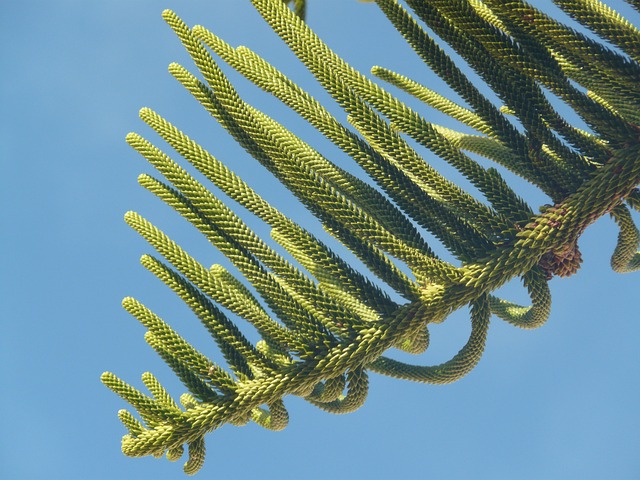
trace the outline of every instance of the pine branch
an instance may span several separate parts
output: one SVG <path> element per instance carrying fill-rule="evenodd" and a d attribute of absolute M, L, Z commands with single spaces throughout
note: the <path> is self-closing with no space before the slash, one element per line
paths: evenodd
<path fill-rule="evenodd" d="M 292 80 L 246 47 L 233 48 L 200 25 L 190 28 L 171 10 L 162 14 L 190 55 L 204 81 L 175 63 L 168 70 L 256 161 L 260 162 L 319 219 L 326 231 L 361 260 L 369 271 L 359 272 L 308 231 L 275 209 L 219 160 L 159 114 L 143 108 L 139 116 L 183 158 L 178 162 L 135 132 L 126 139 L 166 180 L 142 174 L 138 183 L 172 207 L 231 262 L 239 277 L 218 264 L 206 269 L 163 232 L 135 212 L 126 213 L 125 221 L 150 243 L 166 261 L 145 254 L 140 262 L 186 303 L 208 332 L 226 363 L 222 366 L 198 351 L 150 309 L 130 297 L 122 301 L 125 308 L 148 329 L 145 339 L 189 390 L 177 403 L 152 373 L 142 374 L 150 397 L 107 371 L 101 381 L 136 409 L 141 421 L 124 409 L 117 414 L 129 433 L 123 437 L 122 450 L 128 456 L 164 455 L 173 462 L 188 451 L 185 473 L 194 475 L 204 464 L 206 434 L 227 423 L 241 427 L 251 421 L 269 430 L 285 429 L 289 417 L 283 398 L 294 394 L 326 412 L 341 414 L 360 408 L 367 396 L 369 371 L 418 382 L 448 384 L 468 374 L 478 363 L 484 350 L 491 314 L 522 329 L 538 328 L 548 320 L 551 298 L 548 280 L 573 275 L 582 261 L 576 242 L 585 229 L 600 217 L 609 213 L 621 229 L 611 261 L 613 270 L 624 273 L 640 269 L 640 235 L 629 208 L 640 211 L 640 107 L 638 29 L 597 0 L 555 1 L 565 12 L 619 48 L 628 58 L 597 40 L 581 35 L 523 1 L 465 0 L 407 0 L 411 13 L 394 0 L 376 0 L 379 7 L 419 56 L 461 96 L 467 105 L 459 105 L 402 74 L 374 66 L 373 74 L 477 131 L 472 135 L 433 124 L 343 60 L 304 24 L 305 2 L 281 0 L 251 0 L 257 10 L 348 115 L 347 126 Z M 209 50 L 260 88 L 274 95 L 353 159 L 370 177 L 366 181 L 339 167 L 291 131 L 241 98 Z M 418 354 L 429 348 L 429 324 L 445 321 L 451 312 L 469 305 L 472 327 L 469 340 L 453 358 L 437 366 L 412 365 L 383 356 L 391 347 Z M 494 168 L 483 167 L 465 152 L 474 152 L 515 172 L 548 194 L 554 201 L 535 214 Z M 240 216 L 186 170 L 195 168 L 230 198 L 268 224 L 277 249 L 251 230 Z M 489 204 L 472 196 L 436 171 L 410 144 L 413 140 L 452 165 L 478 189 Z M 431 30 L 458 52 L 504 103 L 492 104 L 427 32 Z M 516 276 L 522 279 L 532 305 L 521 306 L 490 294 Z M 544 91 L 557 95 L 591 127 L 589 133 L 572 126 Z M 440 260 L 419 229 L 424 226 L 456 259 L 456 264 Z M 236 321 L 252 323 L 263 340 L 252 344 Z M 393 289 L 404 299 L 392 301 L 386 289 Z M 384 286 L 377 286 L 367 275 L 375 275 Z"/>

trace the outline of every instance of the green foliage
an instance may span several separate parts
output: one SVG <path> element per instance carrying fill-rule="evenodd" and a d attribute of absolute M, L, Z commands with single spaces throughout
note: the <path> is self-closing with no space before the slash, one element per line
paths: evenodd
<path fill-rule="evenodd" d="M 142 174 L 138 181 L 192 223 L 244 275 L 242 282 L 221 266 L 204 267 L 155 226 L 136 213 L 127 213 L 125 221 L 149 242 L 164 259 L 143 255 L 142 264 L 187 303 L 217 344 L 227 368 L 206 357 L 139 301 L 127 297 L 122 305 L 149 330 L 145 338 L 190 390 L 176 403 L 150 372 L 142 375 L 149 397 L 108 372 L 102 382 L 136 408 L 142 421 L 123 409 L 118 415 L 130 433 L 123 437 L 123 452 L 129 456 L 164 455 L 176 461 L 189 446 L 185 473 L 193 474 L 204 464 L 204 435 L 225 423 L 243 425 L 252 421 L 270 430 L 284 429 L 289 418 L 282 398 L 293 394 L 326 411 L 346 414 L 365 402 L 369 371 L 404 379 L 428 383 L 450 383 L 466 375 L 481 359 L 491 314 L 521 328 L 537 328 L 545 322 L 550 310 L 549 278 L 574 274 L 581 263 L 577 240 L 586 227 L 609 212 L 621 229 L 611 266 L 619 273 L 640 269 L 639 234 L 628 208 L 640 210 L 640 49 L 640 31 L 597 0 L 555 1 L 573 18 L 615 46 L 615 50 L 560 23 L 524 2 L 488 0 L 406 0 L 412 14 L 394 0 L 375 2 L 421 58 L 467 103 L 461 106 L 409 78 L 377 66 L 371 73 L 470 127 L 478 133 L 461 133 L 432 123 L 338 57 L 304 24 L 304 2 L 275 0 L 251 0 L 256 9 L 349 116 L 346 126 L 299 86 L 247 47 L 232 47 L 202 26 L 189 27 L 171 10 L 162 14 L 191 56 L 204 82 L 177 63 L 168 69 L 237 142 L 281 182 L 320 220 L 327 231 L 355 254 L 371 272 L 404 299 L 400 304 L 302 227 L 270 205 L 225 165 L 151 109 L 142 109 L 139 116 L 185 160 L 225 194 L 267 223 L 282 252 L 276 251 L 251 230 L 234 211 L 160 149 L 133 132 L 126 141 L 155 167 L 165 180 Z M 212 52 L 263 90 L 281 100 L 351 157 L 381 190 L 340 168 L 284 126 L 243 101 L 213 58 Z M 392 347 L 419 354 L 429 347 L 428 325 L 469 304 L 472 335 L 454 358 L 437 366 L 410 365 L 382 355 Z M 484 168 L 467 153 L 484 156 L 536 185 L 554 201 L 537 214 L 512 190 L 495 168 Z M 411 139 L 450 163 L 484 195 L 482 202 L 439 174 L 413 149 Z M 494 91 L 504 104 L 493 105 L 424 29 L 419 20 L 450 45 Z M 490 294 L 513 277 L 521 277 L 532 300 L 525 308 Z M 548 91 L 572 107 L 589 127 L 588 133 L 573 126 L 553 107 Z M 460 263 L 455 265 L 439 258 L 420 232 L 419 227 L 431 232 Z M 253 324 L 263 339 L 254 346 L 222 309 Z"/>

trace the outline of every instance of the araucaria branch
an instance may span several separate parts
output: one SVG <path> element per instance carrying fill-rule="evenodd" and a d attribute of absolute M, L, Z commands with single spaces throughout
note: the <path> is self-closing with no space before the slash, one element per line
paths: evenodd
<path fill-rule="evenodd" d="M 550 310 L 549 278 L 571 276 L 582 263 L 577 241 L 584 230 L 602 215 L 611 214 L 621 229 L 611 266 L 620 273 L 640 268 L 639 233 L 629 209 L 640 210 L 640 31 L 598 0 L 555 0 L 556 4 L 595 35 L 581 34 L 522 1 L 474 0 L 405 0 L 412 13 L 395 0 L 377 0 L 377 5 L 414 50 L 467 104 L 461 106 L 409 78 L 379 66 L 371 73 L 474 129 L 473 135 L 433 124 L 337 56 L 304 24 L 304 1 L 260 0 L 251 0 L 255 8 L 349 116 L 345 126 L 308 93 L 247 47 L 232 47 L 202 26 L 188 27 L 174 12 L 164 11 L 164 18 L 192 57 L 200 77 L 175 63 L 168 70 L 243 148 L 290 190 L 322 223 L 325 229 L 359 258 L 373 275 L 405 300 L 399 303 L 303 227 L 279 212 L 219 160 L 151 109 L 142 109 L 139 116 L 188 163 L 223 192 L 269 225 L 278 250 L 256 235 L 235 212 L 167 154 L 136 133 L 129 134 L 126 141 L 155 167 L 164 180 L 143 174 L 138 181 L 192 223 L 243 275 L 240 280 L 220 265 L 205 267 L 138 213 L 128 212 L 124 219 L 154 247 L 162 259 L 144 254 L 141 263 L 186 302 L 215 341 L 226 365 L 199 352 L 150 309 L 130 297 L 122 305 L 149 330 L 144 338 L 175 372 L 189 391 L 176 402 L 150 372 L 141 378 L 152 395 L 144 394 L 109 372 L 101 380 L 136 409 L 141 421 L 123 409 L 118 415 L 129 431 L 121 445 L 126 456 L 163 455 L 174 461 L 189 447 L 185 473 L 193 474 L 204 464 L 204 436 L 223 424 L 243 425 L 251 421 L 274 431 L 286 427 L 288 417 L 283 398 L 293 394 L 330 413 L 350 413 L 365 402 L 370 372 L 426 383 L 450 383 L 466 375 L 481 360 L 491 314 L 521 328 L 537 328 L 545 322 Z M 278 122 L 244 101 L 219 67 L 213 53 L 260 88 L 274 95 L 339 147 L 369 175 L 366 181 L 340 168 Z M 391 347 L 418 354 L 429 348 L 429 324 L 445 321 L 450 313 L 469 304 L 472 328 L 469 340 L 451 360 L 436 366 L 411 365 L 383 356 Z M 482 167 L 468 152 L 483 156 L 539 187 L 552 201 L 535 213 L 504 180 L 497 169 Z M 483 194 L 482 202 L 442 176 L 411 146 L 410 139 L 451 164 Z M 493 90 L 503 104 L 492 103 L 428 34 L 421 22 L 448 43 Z M 491 293 L 513 277 L 522 277 L 532 305 L 518 306 Z M 590 129 L 579 130 L 557 111 L 545 90 L 567 103 Z M 456 265 L 439 258 L 420 230 L 429 231 L 460 262 Z M 231 316 L 251 322 L 263 339 L 255 345 L 246 338 Z"/>

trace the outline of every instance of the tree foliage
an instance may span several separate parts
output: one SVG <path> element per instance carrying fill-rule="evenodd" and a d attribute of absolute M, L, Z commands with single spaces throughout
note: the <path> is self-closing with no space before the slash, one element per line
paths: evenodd
<path fill-rule="evenodd" d="M 130 133 L 126 141 L 155 167 L 163 179 L 141 174 L 138 181 L 194 225 L 243 274 L 241 280 L 220 265 L 203 266 L 143 216 L 129 211 L 124 219 L 155 248 L 161 258 L 145 254 L 140 262 L 187 303 L 217 344 L 226 367 L 199 352 L 151 310 L 131 297 L 122 305 L 149 330 L 144 338 L 174 371 L 188 390 L 177 403 L 150 372 L 141 377 L 151 395 L 144 394 L 109 372 L 101 380 L 136 409 L 142 421 L 123 409 L 118 415 L 129 431 L 121 443 L 125 455 L 181 457 L 187 444 L 186 473 L 193 474 L 204 464 L 204 436 L 223 424 L 244 425 L 251 420 L 272 431 L 284 428 L 289 417 L 282 398 L 293 394 L 330 413 L 347 413 L 364 404 L 370 372 L 426 383 L 450 383 L 467 374 L 481 359 L 491 314 L 521 328 L 537 328 L 545 322 L 550 310 L 549 278 L 571 276 L 582 262 L 577 242 L 584 229 L 604 214 L 611 214 L 621 229 L 611 263 L 616 272 L 629 272 L 640 268 L 639 235 L 629 209 L 640 210 L 640 31 L 598 0 L 554 0 L 558 6 L 596 35 L 582 34 L 522 1 L 472 0 L 406 0 L 407 9 L 395 0 L 376 0 L 378 6 L 417 53 L 465 102 L 460 105 L 410 78 L 378 66 L 371 73 L 475 130 L 473 134 L 456 131 L 432 123 L 340 58 L 304 24 L 304 1 L 251 0 L 255 8 L 349 116 L 344 125 L 307 92 L 247 47 L 232 47 L 202 26 L 188 27 L 174 12 L 164 11 L 164 18 L 192 57 L 200 76 L 175 63 L 168 70 L 244 149 L 286 186 L 322 223 L 325 229 L 358 257 L 372 274 L 405 300 L 399 303 L 315 236 L 270 205 L 218 159 L 154 111 L 142 108 L 140 116 L 182 158 L 228 197 L 269 224 L 278 251 L 248 227 L 241 217 L 166 153 L 138 134 Z M 352 158 L 369 176 L 368 182 L 343 170 L 287 128 L 243 100 L 213 58 L 214 54 L 257 86 L 281 100 Z M 429 348 L 429 324 L 445 321 L 450 313 L 468 304 L 471 312 L 471 338 L 451 360 L 436 366 L 410 365 L 383 355 L 392 347 L 417 354 Z M 508 185 L 496 168 L 484 168 L 469 153 L 480 155 L 517 174 L 547 194 L 552 202 L 537 213 Z M 414 141 L 452 165 L 485 197 L 479 200 L 441 175 L 411 146 Z M 424 25 L 455 50 L 498 96 L 501 106 L 489 101 L 431 36 Z M 530 306 L 519 306 L 491 293 L 514 277 L 521 277 L 532 301 Z M 577 128 L 558 112 L 553 99 L 564 101 L 588 126 L 588 131 Z M 455 264 L 442 260 L 420 232 L 426 229 L 459 261 Z M 233 320 L 240 318 L 252 323 L 263 339 L 253 345 Z"/>

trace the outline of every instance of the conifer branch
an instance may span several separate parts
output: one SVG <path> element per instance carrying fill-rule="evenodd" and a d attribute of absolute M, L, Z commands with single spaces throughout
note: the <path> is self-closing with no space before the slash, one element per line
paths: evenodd
<path fill-rule="evenodd" d="M 589 225 L 609 213 L 621 230 L 610 265 L 623 274 L 640 269 L 640 234 L 630 210 L 640 211 L 640 112 L 638 29 L 597 0 L 557 0 L 557 6 L 623 52 L 575 31 L 522 1 L 468 0 L 406 0 L 411 12 L 395 0 L 376 0 L 378 6 L 414 50 L 466 103 L 458 104 L 401 73 L 374 66 L 373 74 L 477 131 L 471 134 L 435 125 L 339 57 L 304 24 L 305 1 L 252 0 L 252 4 L 347 114 L 347 126 L 292 80 L 247 47 L 234 48 L 202 26 L 189 27 L 171 10 L 162 14 L 193 60 L 201 79 L 181 65 L 171 64 L 168 70 L 256 161 L 260 162 L 318 218 L 327 232 L 362 261 L 368 272 L 359 272 L 315 236 L 276 209 L 212 154 L 151 109 L 141 109 L 140 116 L 182 159 L 178 161 L 138 134 L 128 134 L 127 141 L 165 180 L 142 174 L 138 183 L 178 212 L 230 261 L 239 277 L 220 265 L 204 267 L 167 235 L 138 214 L 129 211 L 124 218 L 165 260 L 144 254 L 140 262 L 189 306 L 216 344 L 224 363 L 208 358 L 142 303 L 128 296 L 122 305 L 148 329 L 145 339 L 189 390 L 176 402 L 152 373 L 141 376 L 150 397 L 107 371 L 101 381 L 136 409 L 139 419 L 124 409 L 117 414 L 128 431 L 121 444 L 128 456 L 164 455 L 173 462 L 188 452 L 184 473 L 195 474 L 205 462 L 205 435 L 226 423 L 240 427 L 251 421 L 274 432 L 286 427 L 289 417 L 283 398 L 294 394 L 326 412 L 349 413 L 365 403 L 371 372 L 424 383 L 446 384 L 464 377 L 478 364 L 485 347 L 491 314 L 519 328 L 534 329 L 546 323 L 552 305 L 548 279 L 573 275 L 582 262 L 577 240 Z M 370 177 L 364 180 L 339 167 L 276 120 L 247 103 L 233 87 L 212 53 L 259 87 L 275 96 L 352 158 Z M 384 355 L 391 347 L 415 354 L 428 350 L 430 324 L 445 321 L 451 312 L 470 306 L 471 328 L 469 340 L 452 359 L 436 366 L 411 365 Z M 479 154 L 530 181 L 553 199 L 536 214 L 494 168 L 481 166 L 468 152 Z M 274 247 L 258 236 L 235 211 L 187 171 L 195 168 L 226 195 L 269 225 Z M 478 199 L 440 174 L 411 144 L 412 140 L 457 168 L 485 197 Z M 501 106 L 491 103 L 428 33 L 429 29 L 449 44 L 502 100 Z M 532 304 L 524 307 L 491 294 L 516 276 L 522 279 Z M 544 89 L 559 97 L 587 123 L 589 132 L 574 127 L 556 108 Z M 426 228 L 456 259 L 456 263 L 442 260 L 420 231 Z M 254 344 L 244 334 L 241 320 L 252 324 L 262 339 Z M 392 301 L 390 289 L 401 299 Z"/>

